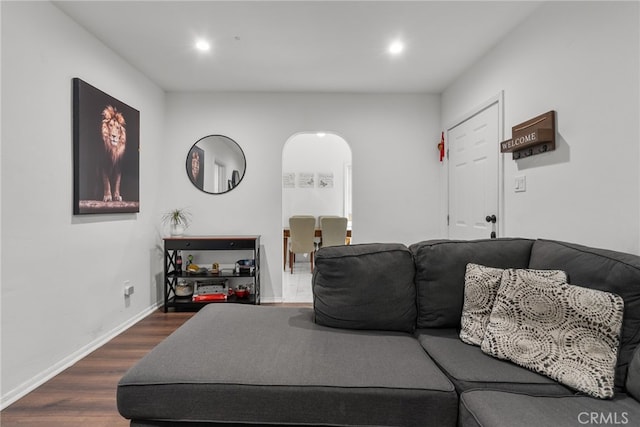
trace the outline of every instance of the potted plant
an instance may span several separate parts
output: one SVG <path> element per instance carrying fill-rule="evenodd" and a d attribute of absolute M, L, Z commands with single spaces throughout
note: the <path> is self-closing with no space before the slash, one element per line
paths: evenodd
<path fill-rule="evenodd" d="M 179 236 L 183 234 L 185 229 L 189 226 L 191 216 L 190 212 L 183 208 L 176 208 L 169 211 L 164 214 L 162 218 L 164 224 L 168 224 L 170 227 L 170 231 L 171 235 L 175 236 Z"/>

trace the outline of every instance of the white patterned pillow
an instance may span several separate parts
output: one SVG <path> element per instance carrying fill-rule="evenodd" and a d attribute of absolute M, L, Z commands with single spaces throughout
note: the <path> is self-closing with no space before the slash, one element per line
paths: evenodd
<path fill-rule="evenodd" d="M 469 263 L 466 270 L 463 310 L 462 312 L 460 337 L 463 342 L 474 345 L 480 346 L 484 338 L 486 329 L 493 307 L 497 292 L 501 285 L 504 269 L 495 268 Z M 530 278 L 552 279 L 562 283 L 566 281 L 566 273 L 559 270 L 547 270 L 519 269 L 517 271 Z"/>
<path fill-rule="evenodd" d="M 498 291 L 482 345 L 483 351 L 496 357 L 509 360 L 519 365 L 540 373 L 568 386 L 598 398 L 611 398 L 614 393 L 614 380 L 624 305 L 622 298 L 614 294 L 567 284 L 548 279 L 535 279 L 520 271 L 511 269 L 504 272 L 501 286 Z"/>
<path fill-rule="evenodd" d="M 494 302 L 502 277 L 503 269 L 488 267 L 472 263 L 468 263 L 466 268 L 465 279 L 463 311 L 462 310 L 460 338 L 463 342 L 477 346 L 481 345 L 493 306 Z"/>

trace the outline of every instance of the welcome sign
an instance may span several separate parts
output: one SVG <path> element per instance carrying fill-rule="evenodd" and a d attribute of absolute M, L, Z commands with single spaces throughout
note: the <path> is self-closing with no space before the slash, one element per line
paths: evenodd
<path fill-rule="evenodd" d="M 512 139 L 501 142 L 500 149 L 502 153 L 508 152 L 512 152 L 515 159 L 545 152 L 555 150 L 555 137 L 556 133 L 555 118 L 555 111 L 552 110 L 522 123 L 512 127 Z"/>

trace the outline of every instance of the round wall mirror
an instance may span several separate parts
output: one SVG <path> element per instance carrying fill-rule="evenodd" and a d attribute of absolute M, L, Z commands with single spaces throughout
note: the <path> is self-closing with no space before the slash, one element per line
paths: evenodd
<path fill-rule="evenodd" d="M 244 176 L 246 168 L 246 160 L 243 152 L 239 145 L 231 138 L 221 135 L 209 135 L 198 140 L 190 149 L 186 160 L 186 171 L 191 182 L 199 189 L 207 193 L 214 194 L 226 193 L 234 188 L 240 183 Z"/>

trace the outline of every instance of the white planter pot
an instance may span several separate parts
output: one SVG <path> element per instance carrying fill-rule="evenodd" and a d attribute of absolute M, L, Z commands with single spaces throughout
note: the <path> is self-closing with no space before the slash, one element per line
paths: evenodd
<path fill-rule="evenodd" d="M 171 227 L 171 231 L 170 231 L 172 236 L 182 236 L 185 230 L 185 227 L 181 224 L 172 224 Z"/>

